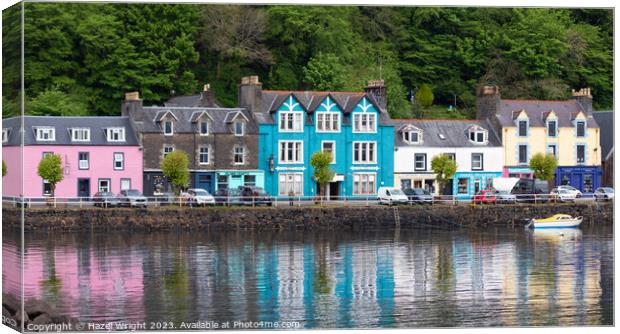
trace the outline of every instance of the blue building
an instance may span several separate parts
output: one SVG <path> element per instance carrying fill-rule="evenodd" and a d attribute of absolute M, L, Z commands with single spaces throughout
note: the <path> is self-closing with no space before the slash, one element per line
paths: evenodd
<path fill-rule="evenodd" d="M 265 174 L 265 190 L 273 195 L 288 196 L 291 192 L 299 196 L 316 196 L 318 191 L 316 183 L 313 179 L 313 169 L 310 165 L 310 159 L 313 153 L 320 151 L 332 152 L 334 177 L 323 195 L 332 198 L 344 196 L 374 197 L 379 186 L 393 186 L 394 136 L 393 126 L 388 124 L 389 118 L 386 108 L 386 91 L 383 81 L 370 81 L 364 92 L 316 92 L 263 90 L 257 76 L 243 78 L 239 88 L 239 106 L 250 110 L 259 124 L 259 143 L 258 166 Z"/>

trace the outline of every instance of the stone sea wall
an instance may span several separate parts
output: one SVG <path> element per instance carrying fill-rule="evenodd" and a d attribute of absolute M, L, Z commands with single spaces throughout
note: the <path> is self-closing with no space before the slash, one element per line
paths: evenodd
<path fill-rule="evenodd" d="M 613 203 L 589 203 L 513 205 L 460 205 L 456 206 L 440 205 L 430 207 L 410 206 L 399 206 L 396 211 L 390 206 L 348 207 L 309 206 L 305 207 L 239 207 L 227 208 L 223 207 L 191 208 L 166 207 L 145 209 L 127 208 L 100 209 L 96 208 L 72 209 L 25 208 L 24 230 L 85 230 L 108 231 L 154 230 L 197 229 L 216 230 L 220 229 L 235 230 L 272 230 L 303 229 L 314 230 L 347 229 L 351 230 L 393 227 L 398 224 L 402 227 L 437 228 L 479 228 L 526 225 L 528 219 L 544 217 L 557 213 L 564 213 L 584 217 L 583 225 L 594 224 L 613 224 Z M 3 228 L 19 228 L 21 224 L 21 209 L 13 208 L 2 208 Z"/>

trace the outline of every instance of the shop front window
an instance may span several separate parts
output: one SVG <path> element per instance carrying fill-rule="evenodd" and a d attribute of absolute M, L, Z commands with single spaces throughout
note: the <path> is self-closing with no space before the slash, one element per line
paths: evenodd
<path fill-rule="evenodd" d="M 218 189 L 228 189 L 228 176 L 224 175 L 219 175 L 217 178 L 218 185 Z"/>
<path fill-rule="evenodd" d="M 411 180 L 409 179 L 402 179 L 401 182 L 401 189 L 406 189 L 411 188 Z"/>
<path fill-rule="evenodd" d="M 564 174 L 564 175 L 561 176 L 561 185 L 570 185 L 570 180 L 569 175 Z"/>
<path fill-rule="evenodd" d="M 459 178 L 458 181 L 458 190 L 457 188 L 458 194 L 468 194 L 468 185 L 469 179 L 467 178 Z"/>
<path fill-rule="evenodd" d="M 481 180 L 477 178 L 474 181 L 474 192 L 475 194 L 479 192 L 481 189 Z"/>
<path fill-rule="evenodd" d="M 584 174 L 584 177 L 583 192 L 589 193 L 593 192 L 593 174 L 587 173 L 588 174 Z"/>

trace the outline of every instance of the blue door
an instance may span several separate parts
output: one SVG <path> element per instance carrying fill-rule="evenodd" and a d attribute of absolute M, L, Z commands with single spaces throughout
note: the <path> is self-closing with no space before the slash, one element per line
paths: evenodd
<path fill-rule="evenodd" d="M 196 176 L 196 188 L 200 188 L 203 189 L 212 194 L 214 192 L 213 185 L 213 179 L 214 173 L 197 173 Z"/>

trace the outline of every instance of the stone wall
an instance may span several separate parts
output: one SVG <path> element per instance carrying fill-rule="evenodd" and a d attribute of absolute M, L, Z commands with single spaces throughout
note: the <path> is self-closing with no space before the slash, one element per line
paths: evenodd
<path fill-rule="evenodd" d="M 77 209 L 26 209 L 24 229 L 29 230 L 87 230 L 110 231 L 195 229 L 264 230 L 306 229 L 311 230 L 392 228 L 396 225 L 395 212 L 392 207 L 382 206 L 368 207 L 245 207 L 187 208 L 169 207 L 142 209 L 101 209 L 97 208 Z M 583 225 L 594 224 L 613 224 L 613 203 L 584 203 L 578 204 L 495 205 L 489 206 L 435 206 L 431 207 L 405 206 L 397 207 L 401 227 L 437 228 L 483 228 L 501 226 L 514 226 L 525 225 L 530 218 L 547 216 L 557 213 L 564 213 L 584 216 Z M 20 209 L 12 208 L 4 208 L 2 213 L 3 221 L 3 228 L 20 228 Z"/>

